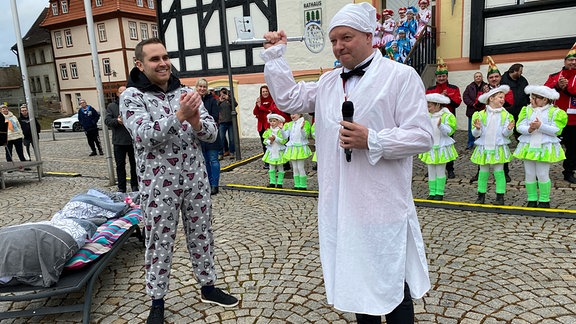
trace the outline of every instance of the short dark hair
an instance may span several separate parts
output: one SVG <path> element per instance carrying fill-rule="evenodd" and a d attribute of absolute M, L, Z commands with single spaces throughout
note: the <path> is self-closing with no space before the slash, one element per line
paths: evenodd
<path fill-rule="evenodd" d="M 162 41 L 158 38 L 153 37 L 155 38 L 149 38 L 142 41 L 137 44 L 135 48 L 135 56 L 137 60 L 142 61 L 143 61 L 144 57 L 143 47 L 146 45 L 151 44 L 160 44 L 164 45 Z"/>
<path fill-rule="evenodd" d="M 523 69 L 523 65 L 519 63 L 514 63 L 516 64 L 511 65 L 508 70 L 508 73 L 511 73 L 519 71 L 522 67 Z"/>

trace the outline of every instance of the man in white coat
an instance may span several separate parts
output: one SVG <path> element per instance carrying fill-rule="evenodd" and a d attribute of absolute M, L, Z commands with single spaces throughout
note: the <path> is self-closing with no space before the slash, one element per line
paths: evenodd
<path fill-rule="evenodd" d="M 304 82 L 296 83 L 284 57 L 287 41 L 285 31 L 268 32 L 263 36 L 267 41 L 261 56 L 265 62 L 264 76 L 274 99 L 280 110 L 290 113 L 314 112 L 318 164 L 319 198 L 318 206 L 320 253 L 328 302 L 341 311 L 355 312 L 359 323 L 380 323 L 382 315 L 386 315 L 386 323 L 409 323 L 415 320 L 412 298 L 421 298 L 430 288 L 425 249 L 411 191 L 413 155 L 430 150 L 433 144 L 433 133 L 427 110 L 424 87 L 420 78 L 411 67 L 384 58 L 372 46 L 372 37 L 376 19 L 375 9 L 369 3 L 347 4 L 333 18 L 328 29 L 333 53 L 343 66 L 321 76 L 318 82 Z M 354 103 L 353 122 L 343 121 L 341 108 L 345 99 Z M 346 162 L 345 149 L 352 149 L 351 162 Z"/>

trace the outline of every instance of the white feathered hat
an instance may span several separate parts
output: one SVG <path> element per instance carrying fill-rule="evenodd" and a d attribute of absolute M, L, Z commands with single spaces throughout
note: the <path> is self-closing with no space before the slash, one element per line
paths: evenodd
<path fill-rule="evenodd" d="M 437 103 L 442 104 L 448 104 L 450 103 L 450 99 L 446 96 L 438 93 L 432 93 L 430 94 L 426 94 L 426 100 L 429 102 Z"/>
<path fill-rule="evenodd" d="M 560 95 L 559 94 L 555 89 L 550 88 L 546 86 L 543 86 L 527 85 L 524 90 L 526 94 L 530 95 L 531 94 L 535 94 L 541 96 L 550 100 L 554 100 L 558 99 Z"/>
<path fill-rule="evenodd" d="M 478 101 L 484 104 L 486 104 L 488 99 L 489 98 L 493 95 L 497 93 L 502 92 L 505 94 L 510 90 L 510 87 L 507 85 L 502 85 L 498 87 L 490 90 L 490 91 L 481 95 L 478 99 Z"/>
<path fill-rule="evenodd" d="M 285 122 L 285 118 L 282 116 L 278 114 L 271 113 L 267 115 L 267 118 L 269 122 L 272 119 L 276 119 L 282 122 L 282 123 Z"/>

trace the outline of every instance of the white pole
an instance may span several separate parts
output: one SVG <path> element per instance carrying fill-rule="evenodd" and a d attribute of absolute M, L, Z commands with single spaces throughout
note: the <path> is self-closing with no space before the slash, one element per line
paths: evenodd
<path fill-rule="evenodd" d="M 94 27 L 94 22 L 92 14 L 91 0 L 84 0 L 86 19 L 89 39 L 91 47 L 92 58 L 97 91 L 97 95 L 99 99 L 99 104 L 101 117 L 102 121 L 105 117 L 106 111 L 105 101 L 101 77 L 100 67 Z M 108 164 L 109 182 L 110 186 L 115 185 L 115 176 L 112 158 L 112 149 L 107 126 L 102 122 L 103 127 L 104 147 L 105 145 L 107 164 Z"/>
<path fill-rule="evenodd" d="M 26 62 L 21 33 L 18 12 L 16 4 L 16 0 L 11 0 L 11 4 L 14 28 L 17 42 L 18 55 L 25 93 L 26 100 L 29 113 L 33 148 L 36 161 L 41 161 L 36 125 L 35 108 L 33 105 L 30 89 Z M 39 174 L 43 174 L 43 169 L 41 164 L 38 170 Z"/>

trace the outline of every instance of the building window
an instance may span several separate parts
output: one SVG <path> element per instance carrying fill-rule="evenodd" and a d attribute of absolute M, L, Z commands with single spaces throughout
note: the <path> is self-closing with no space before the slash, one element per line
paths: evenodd
<path fill-rule="evenodd" d="M 67 80 L 68 78 L 68 71 L 66 65 L 67 64 L 60 64 L 60 68 L 61 78 L 63 80 Z"/>
<path fill-rule="evenodd" d="M 129 29 L 130 39 L 136 40 L 138 39 L 137 28 L 136 22 L 132 21 L 130 21 L 128 22 L 129 26 Z"/>
<path fill-rule="evenodd" d="M 55 42 L 56 46 L 56 48 L 62 48 L 63 46 L 62 39 L 62 35 L 60 31 L 58 31 L 54 33 Z"/>
<path fill-rule="evenodd" d="M 46 92 L 50 92 L 51 90 L 50 80 L 49 76 L 45 75 L 44 78 L 44 80 Z"/>
<path fill-rule="evenodd" d="M 31 52 L 30 55 L 30 63 L 31 65 L 35 65 L 37 64 L 35 52 Z"/>
<path fill-rule="evenodd" d="M 65 30 L 64 31 L 65 37 L 66 47 L 72 47 L 73 45 L 71 30 L 69 29 Z"/>
<path fill-rule="evenodd" d="M 34 78 L 31 77 L 29 78 L 30 82 L 29 81 L 30 91 L 33 93 L 37 92 L 36 91 L 36 85 L 34 81 Z"/>
<path fill-rule="evenodd" d="M 97 24 L 98 34 L 100 42 L 106 42 L 107 40 L 105 26 L 105 24 Z"/>
<path fill-rule="evenodd" d="M 105 58 L 103 59 L 102 59 L 104 75 L 111 75 L 111 71 L 110 60 L 109 58 Z"/>
<path fill-rule="evenodd" d="M 143 7 L 143 0 L 136 0 L 136 2 L 137 6 L 142 7 Z"/>
<path fill-rule="evenodd" d="M 51 6 L 52 10 L 53 16 L 57 16 L 58 14 L 58 5 L 56 2 L 54 4 L 53 2 Z"/>
<path fill-rule="evenodd" d="M 46 63 L 45 53 L 44 50 L 41 50 L 40 53 L 40 62 L 42 63 Z"/>
<path fill-rule="evenodd" d="M 35 78 L 36 82 L 36 86 L 37 92 L 42 92 L 42 85 L 39 77 L 37 77 Z"/>
<path fill-rule="evenodd" d="M 67 1 L 61 1 L 62 14 L 63 13 L 68 13 L 68 5 Z"/>
<path fill-rule="evenodd" d="M 103 0 L 96 0 L 95 3 L 97 7 L 99 7 L 103 5 Z"/>
<path fill-rule="evenodd" d="M 78 73 L 77 64 L 75 62 L 71 62 L 73 63 L 70 63 L 70 72 L 72 79 L 78 79 Z"/>
<path fill-rule="evenodd" d="M 154 9 L 154 0 L 149 0 L 147 1 L 148 5 L 148 8 L 153 9 Z"/>
<path fill-rule="evenodd" d="M 155 24 L 151 24 L 151 27 L 152 37 L 157 38 L 159 37 L 158 28 L 159 27 Z"/>
<path fill-rule="evenodd" d="M 148 39 L 149 38 L 148 29 L 148 25 L 145 23 L 140 23 L 141 35 L 142 40 Z"/>

